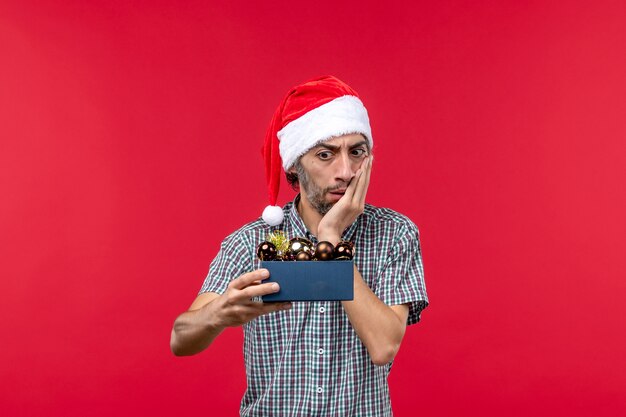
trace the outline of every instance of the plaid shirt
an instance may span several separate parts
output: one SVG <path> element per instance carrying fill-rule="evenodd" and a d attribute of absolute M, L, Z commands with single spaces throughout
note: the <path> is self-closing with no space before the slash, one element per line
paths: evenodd
<path fill-rule="evenodd" d="M 294 302 L 291 309 L 261 316 L 244 325 L 244 357 L 247 376 L 247 389 L 242 400 L 240 412 L 242 416 L 392 416 L 387 379 L 392 363 L 378 367 L 372 363 L 366 349 L 354 331 L 340 302 Z M 387 305 L 409 304 L 408 325 L 419 321 L 421 312 L 428 304 L 424 280 L 418 229 L 408 218 L 392 210 L 366 205 L 364 211 L 344 233 L 342 238 L 355 244 L 355 264 L 372 291 Z M 256 246 L 266 239 L 267 234 L 275 229 L 259 219 L 244 226 L 225 239 L 217 256 L 213 261 L 200 292 L 214 292 L 222 295 L 231 280 L 260 267 L 256 254 Z M 307 229 L 297 210 L 298 195 L 295 201 L 284 206 L 284 221 L 279 227 L 289 237 L 305 237 L 316 244 L 316 238 Z"/>

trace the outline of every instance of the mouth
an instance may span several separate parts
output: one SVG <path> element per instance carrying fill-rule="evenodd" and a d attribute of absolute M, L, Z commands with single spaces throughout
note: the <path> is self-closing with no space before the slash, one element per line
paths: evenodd
<path fill-rule="evenodd" d="M 339 190 L 335 190 L 329 191 L 330 194 L 343 195 L 345 194 L 346 190 L 347 189 L 337 189 Z"/>
<path fill-rule="evenodd" d="M 340 197 L 344 195 L 346 192 L 346 190 L 339 190 L 335 191 L 329 191 L 328 194 L 335 195 Z"/>
<path fill-rule="evenodd" d="M 341 190 L 337 190 L 329 191 L 328 193 L 333 200 L 338 200 L 344 196 L 346 190 L 344 189 L 339 189 Z"/>

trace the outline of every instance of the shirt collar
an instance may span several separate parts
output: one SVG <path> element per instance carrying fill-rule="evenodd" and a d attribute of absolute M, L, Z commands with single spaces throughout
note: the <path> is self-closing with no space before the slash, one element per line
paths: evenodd
<path fill-rule="evenodd" d="M 287 207 L 288 216 L 287 217 L 293 230 L 294 237 L 305 237 L 312 241 L 317 241 L 316 237 L 308 230 L 298 211 L 297 207 L 301 197 L 301 195 L 297 194 L 293 201 L 289 203 L 292 207 Z M 362 220 L 362 215 L 359 215 L 355 221 L 346 229 L 344 231 L 342 235 L 342 240 L 347 240 L 350 242 L 358 225 Z"/>

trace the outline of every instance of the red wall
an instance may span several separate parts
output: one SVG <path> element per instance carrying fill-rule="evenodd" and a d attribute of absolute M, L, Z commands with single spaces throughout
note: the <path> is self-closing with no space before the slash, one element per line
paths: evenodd
<path fill-rule="evenodd" d="M 0 4 L 0 325 L 2 329 L 0 364 L 0 412 L 5 416 L 186 415 L 236 415 L 244 386 L 240 330 L 227 331 L 209 350 L 193 358 L 174 358 L 168 349 L 172 320 L 191 304 L 224 235 L 259 215 L 267 202 L 259 150 L 273 110 L 289 87 L 318 74 L 332 73 L 350 83 L 363 97 L 370 112 L 376 143 L 376 160 L 368 200 L 392 208 L 409 215 L 420 227 L 430 304 L 420 324 L 410 327 L 389 380 L 396 416 L 528 416 L 614 416 L 626 413 L 625 251 L 626 9 L 623 1 L 519 2 L 418 2 L 408 5 L 321 2 L 299 5 L 292 1 L 268 2 L 75 2 L 8 1 Z M 283 184 L 281 203 L 293 197 Z"/>

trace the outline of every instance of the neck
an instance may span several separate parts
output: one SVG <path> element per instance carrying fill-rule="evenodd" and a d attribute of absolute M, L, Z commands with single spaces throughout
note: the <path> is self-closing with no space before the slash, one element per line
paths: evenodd
<path fill-rule="evenodd" d="M 312 207 L 305 194 L 301 193 L 297 208 L 299 214 L 308 230 L 317 237 L 318 235 L 318 227 L 321 220 L 323 216 L 313 207 Z"/>

